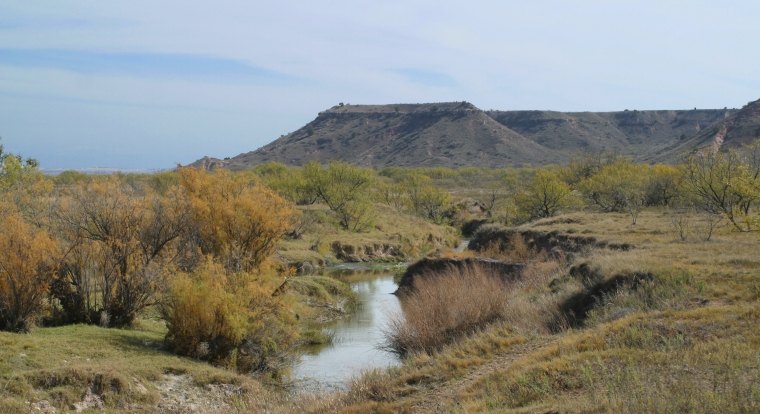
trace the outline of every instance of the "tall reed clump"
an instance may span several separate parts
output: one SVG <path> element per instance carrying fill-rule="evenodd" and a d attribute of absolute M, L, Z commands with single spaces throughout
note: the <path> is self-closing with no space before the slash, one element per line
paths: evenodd
<path fill-rule="evenodd" d="M 415 279 L 414 290 L 402 298 L 403 315 L 396 315 L 392 317 L 386 330 L 386 338 L 385 349 L 402 356 L 415 352 L 424 352 L 431 353 L 461 337 L 475 332 L 490 323 L 504 318 L 508 300 L 508 284 L 498 276 L 476 265 L 471 265 L 461 268 L 450 268 L 434 275 L 423 274 Z"/>

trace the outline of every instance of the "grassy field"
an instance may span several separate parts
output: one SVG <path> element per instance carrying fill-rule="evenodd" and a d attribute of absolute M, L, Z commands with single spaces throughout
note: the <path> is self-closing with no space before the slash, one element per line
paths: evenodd
<path fill-rule="evenodd" d="M 178 357 L 162 349 L 165 329 L 161 323 L 142 319 L 136 328 L 127 330 L 103 328 L 85 325 L 75 325 L 56 328 L 40 328 L 29 334 L 0 333 L 0 413 L 47 412 L 90 409 L 95 410 L 103 409 L 107 412 L 186 412 L 194 410 L 201 412 L 253 412 L 269 393 L 260 383 L 249 377 L 186 358 Z"/>
<path fill-rule="evenodd" d="M 670 215 L 664 211 L 646 211 L 634 227 L 626 215 L 586 213 L 576 213 L 536 222 L 518 229 L 595 237 L 598 241 L 632 244 L 630 251 L 596 248 L 575 257 L 547 283 L 529 283 L 514 290 L 515 310 L 530 308 L 532 313 L 495 324 L 436 353 L 411 355 L 401 367 L 388 371 L 375 371 L 358 378 L 348 392 L 305 405 L 313 412 L 328 411 L 353 412 L 629 412 L 757 412 L 760 408 L 760 296 L 759 233 L 735 233 L 728 227 L 720 228 L 710 241 L 682 241 L 673 228 Z M 642 283 L 622 286 L 595 297 L 588 312 L 559 328 L 550 325 L 552 315 L 560 317 L 572 305 L 615 277 L 635 275 L 648 275 Z M 584 263 L 602 278 L 591 283 L 578 280 L 573 269 Z"/>
<path fill-rule="evenodd" d="M 523 282 L 513 285 L 505 318 L 477 332 L 429 353 L 412 353 L 399 368 L 372 371 L 356 378 L 347 391 L 332 394 L 293 397 L 267 378 L 254 378 L 171 354 L 163 349 L 165 326 L 155 319 L 141 319 L 133 329 L 110 329 L 80 325 L 55 328 L 38 328 L 28 334 L 0 333 L 0 412 L 56 412 L 79 409 L 112 412 L 409 412 L 510 412 L 533 413 L 558 412 L 757 412 L 760 408 L 760 242 L 760 233 L 739 233 L 723 226 L 707 242 L 696 233 L 682 242 L 668 211 L 644 211 L 635 227 L 624 214 L 573 213 L 517 227 L 518 231 L 554 232 L 572 237 L 592 237 L 603 244 L 632 245 L 630 250 L 597 247 L 573 256 L 568 263 L 548 260 L 533 263 Z M 301 278 L 291 286 L 294 301 L 301 301 L 304 324 L 332 316 L 348 293 L 331 279 Z M 623 284 L 594 297 L 590 294 L 617 277 L 635 278 L 642 274 L 640 283 Z M 583 313 L 568 317 L 569 310 L 579 311 L 578 302 L 587 305 Z M 581 268 L 595 276 L 587 281 Z"/>
<path fill-rule="evenodd" d="M 138 320 L 135 326 L 129 329 L 112 329 L 89 325 L 37 328 L 26 334 L 0 332 L 0 413 L 53 412 L 72 410 L 85 410 L 113 412 L 158 412 L 241 413 L 269 411 L 283 404 L 288 395 L 286 391 L 288 367 L 283 367 L 282 378 L 273 378 L 266 375 L 242 375 L 224 367 L 215 367 L 203 362 L 175 355 L 165 348 L 166 325 L 158 317 L 150 318 L 151 311 Z M 290 303 L 299 320 L 300 332 L 299 344 L 322 344 L 332 339 L 321 330 L 322 323 L 341 317 L 352 308 L 355 298 L 349 286 L 336 279 L 322 276 L 301 276 L 287 281 L 284 300 Z"/>

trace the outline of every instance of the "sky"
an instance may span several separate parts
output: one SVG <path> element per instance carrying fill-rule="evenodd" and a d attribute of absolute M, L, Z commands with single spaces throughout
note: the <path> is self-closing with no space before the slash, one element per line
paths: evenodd
<path fill-rule="evenodd" d="M 468 1 L 376 0 L 258 0 L 180 1 L 4 0 L 0 5 L 0 142 L 7 151 L 38 159 L 44 169 L 80 169 L 98 167 L 141 170 L 171 168 L 206 156 L 225 157 L 251 151 L 297 129 L 336 103 L 367 104 L 468 101 L 482 109 L 588 111 L 740 107 L 760 97 L 760 1 L 597 0 L 555 1 L 472 0 Z"/>

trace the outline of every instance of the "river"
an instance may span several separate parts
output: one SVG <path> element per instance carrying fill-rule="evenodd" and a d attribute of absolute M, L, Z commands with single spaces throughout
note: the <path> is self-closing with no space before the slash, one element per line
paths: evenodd
<path fill-rule="evenodd" d="M 293 377 L 299 389 L 312 391 L 323 390 L 345 389 L 350 379 L 365 370 L 398 365 L 400 362 L 394 354 L 378 349 L 383 341 L 383 331 L 387 326 L 389 317 L 400 312 L 399 300 L 393 293 L 397 287 L 391 271 L 369 272 L 352 272 L 351 266 L 345 265 L 342 270 L 351 273 L 350 277 L 342 276 L 348 280 L 353 290 L 357 293 L 358 301 L 355 311 L 323 328 L 334 336 L 331 344 L 306 349 L 293 370 Z"/>

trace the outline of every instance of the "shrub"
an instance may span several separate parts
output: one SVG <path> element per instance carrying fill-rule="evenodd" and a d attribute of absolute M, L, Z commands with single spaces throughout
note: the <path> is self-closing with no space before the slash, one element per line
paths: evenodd
<path fill-rule="evenodd" d="M 59 199 L 57 219 L 58 230 L 67 252 L 60 274 L 54 283 L 52 293 L 63 309 L 63 322 L 99 323 L 108 326 L 124 326 L 130 324 L 140 310 L 155 303 L 155 293 L 163 281 L 167 264 L 174 257 L 175 245 L 188 226 L 188 211 L 176 191 L 170 191 L 164 196 L 138 192 L 115 178 L 110 178 L 75 187 L 67 197 L 63 196 Z"/>
<path fill-rule="evenodd" d="M 529 220 L 550 217 L 554 216 L 563 209 L 570 207 L 573 203 L 573 198 L 570 186 L 560 179 L 559 174 L 547 169 L 538 169 L 528 185 L 521 191 L 518 194 L 515 201 L 520 212 Z"/>
<path fill-rule="evenodd" d="M 192 224 L 186 238 L 188 244 L 194 244 L 205 255 L 213 255 L 230 272 L 246 272 L 258 268 L 275 250 L 277 241 L 293 226 L 296 212 L 291 204 L 263 185 L 252 181 L 241 175 L 222 170 L 212 173 L 189 168 L 179 170 L 181 184 L 188 201 Z M 188 250 L 193 250 L 190 246 L 186 246 Z"/>
<path fill-rule="evenodd" d="M 725 216 L 737 231 L 751 231 L 757 228 L 759 220 L 752 210 L 753 205 L 760 197 L 760 140 L 743 152 L 735 150 L 724 152 L 704 150 L 689 157 L 684 165 L 686 188 L 692 197 L 697 208 L 706 212 Z"/>
<path fill-rule="evenodd" d="M 453 267 L 432 277 L 422 274 L 414 280 L 414 290 L 404 297 L 402 301 L 403 315 L 398 315 L 392 318 L 387 328 L 385 349 L 403 356 L 413 352 L 424 352 L 431 353 L 461 337 L 475 332 L 488 324 L 504 317 L 508 298 L 506 284 L 496 275 L 488 273 L 481 268 L 473 265 L 460 270 Z"/>
<path fill-rule="evenodd" d="M 162 309 L 162 313 L 167 322 L 168 332 L 166 338 L 168 345 L 174 352 L 246 372 L 271 371 L 279 367 L 296 339 L 295 322 L 279 298 L 271 295 L 273 290 L 266 282 L 265 277 L 246 273 L 227 273 L 223 266 L 208 261 L 191 274 L 179 273 L 170 281 Z"/>
<path fill-rule="evenodd" d="M 307 186 L 318 198 L 324 202 L 337 217 L 342 228 L 352 231 L 360 231 L 370 227 L 373 216 L 373 205 L 370 198 L 371 187 L 376 180 L 373 170 L 354 166 L 340 161 L 332 161 L 326 169 L 315 162 L 308 163 L 303 169 L 303 173 Z"/>
<path fill-rule="evenodd" d="M 43 300 L 47 292 L 48 285 L 54 274 L 54 266 L 53 259 L 56 255 L 57 245 L 46 232 L 34 228 L 23 220 L 18 214 L 10 214 L 0 220 L 0 280 L 0 330 L 26 331 L 43 310 Z"/>
<path fill-rule="evenodd" d="M 645 165 L 635 164 L 625 160 L 618 160 L 601 168 L 597 173 L 585 179 L 579 183 L 579 187 L 591 202 L 606 212 L 626 212 L 631 216 L 632 222 L 635 226 L 639 214 L 645 205 L 649 180 L 649 167 Z"/>

